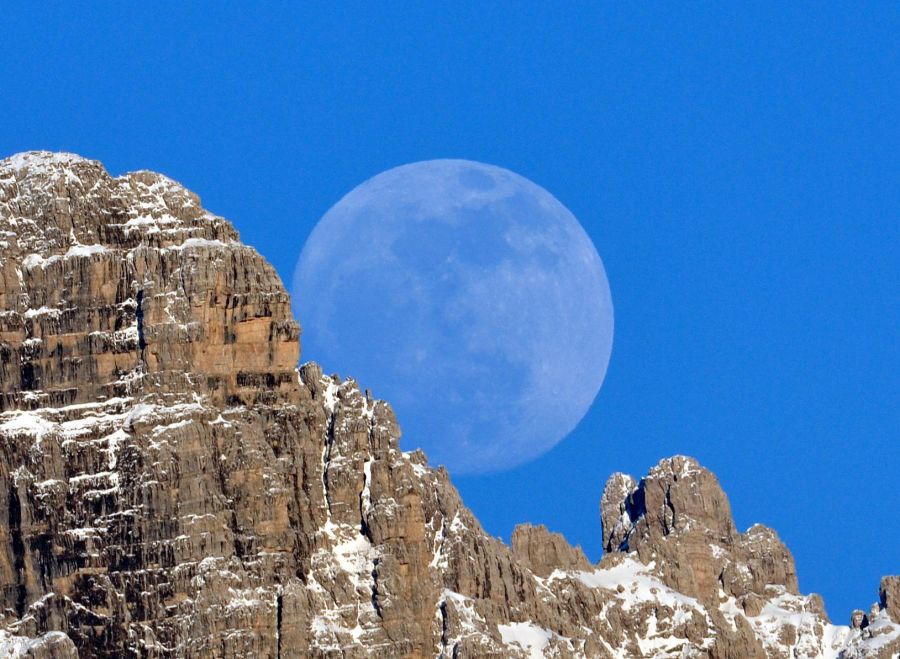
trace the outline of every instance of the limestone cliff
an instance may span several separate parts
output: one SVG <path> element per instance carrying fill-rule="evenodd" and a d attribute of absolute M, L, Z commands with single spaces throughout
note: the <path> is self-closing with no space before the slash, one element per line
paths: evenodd
<path fill-rule="evenodd" d="M 757 525 L 743 534 L 735 530 L 727 500 L 713 475 L 688 457 L 663 460 L 642 480 L 614 474 L 601 497 L 602 534 L 607 553 L 598 565 L 544 527 L 519 526 L 509 547 L 486 534 L 460 500 L 445 471 L 430 468 L 423 454 L 399 451 L 399 427 L 390 407 L 309 363 L 298 370 L 299 328 L 291 316 L 289 298 L 273 268 L 253 249 L 241 244 L 230 223 L 202 209 L 198 197 L 164 176 L 143 171 L 112 178 L 99 163 L 71 155 L 34 152 L 0 161 L 0 641 L 0 656 L 77 657 L 893 657 L 900 651 L 900 599 L 897 576 L 882 580 L 879 603 L 848 626 L 830 625 L 818 597 L 799 594 L 792 557 L 773 531 Z"/>

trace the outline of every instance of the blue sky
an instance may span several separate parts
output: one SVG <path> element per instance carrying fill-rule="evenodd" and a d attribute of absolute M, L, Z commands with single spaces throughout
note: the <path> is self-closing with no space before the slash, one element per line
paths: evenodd
<path fill-rule="evenodd" d="M 234 3 L 140 6 L 93 3 L 28 10 L 28 3 L 5 7 L 0 33 L 0 155 L 34 148 L 68 150 L 102 160 L 114 174 L 142 167 L 162 171 L 199 193 L 208 208 L 233 220 L 243 237 L 271 260 L 287 283 L 304 240 L 320 216 L 356 184 L 392 166 L 432 158 L 466 158 L 508 167 L 548 189 L 580 218 L 605 262 L 616 310 L 616 339 L 607 381 L 591 411 L 572 435 L 537 462 L 500 475 L 455 479 L 465 498 L 490 532 L 507 538 L 517 520 L 544 523 L 599 557 L 598 502 L 604 479 L 616 469 L 640 475 L 664 456 L 687 452 L 715 471 L 729 495 L 739 528 L 759 521 L 777 529 L 796 557 L 802 590 L 821 592 L 836 622 L 876 600 L 879 576 L 900 571 L 900 340 L 900 47 L 900 9 L 896 3 L 796 3 L 623 5 L 536 3 L 454 3 L 342 3 L 326 11 L 277 3 L 255 8 Z"/>

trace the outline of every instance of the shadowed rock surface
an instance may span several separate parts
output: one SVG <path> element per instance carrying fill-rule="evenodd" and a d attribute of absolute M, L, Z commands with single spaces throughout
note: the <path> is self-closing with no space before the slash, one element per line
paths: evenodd
<path fill-rule="evenodd" d="M 398 423 L 389 406 L 362 393 L 355 382 L 325 375 L 315 363 L 297 369 L 299 328 L 290 313 L 290 300 L 273 268 L 253 249 L 241 244 L 230 223 L 203 210 L 198 197 L 164 176 L 142 171 L 113 179 L 99 163 L 68 154 L 35 152 L 0 161 L 0 583 L 0 656 L 54 657 L 894 657 L 900 649 L 900 592 L 898 576 L 882 580 L 879 604 L 846 626 L 829 624 L 819 597 L 799 594 L 792 556 L 772 530 L 757 525 L 742 534 L 735 529 L 727 499 L 713 475 L 688 457 L 664 459 L 640 480 L 613 474 L 600 499 L 605 558 L 595 566 L 558 534 L 526 524 L 515 529 L 511 548 L 485 534 L 442 470 L 431 469 L 421 452 L 400 452 Z"/>

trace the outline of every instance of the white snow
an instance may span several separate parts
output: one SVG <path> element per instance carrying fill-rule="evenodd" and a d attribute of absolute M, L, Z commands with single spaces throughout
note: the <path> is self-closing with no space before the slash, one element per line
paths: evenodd
<path fill-rule="evenodd" d="M 473 600 L 457 592 L 445 588 L 442 593 L 441 602 L 452 601 L 459 615 L 459 619 L 462 627 L 465 632 L 473 632 L 477 631 L 477 627 L 476 622 L 485 623 L 484 619 L 475 609 Z"/>
<path fill-rule="evenodd" d="M 312 558 L 312 568 L 308 576 L 307 586 L 310 591 L 322 596 L 333 590 L 339 579 L 347 578 L 356 596 L 346 604 L 338 605 L 330 598 L 323 600 L 324 610 L 313 618 L 311 629 L 315 637 L 314 646 L 324 649 L 340 649 L 347 640 L 338 638 L 346 635 L 358 643 L 368 628 L 376 624 L 378 615 L 372 601 L 374 583 L 372 575 L 379 553 L 366 536 L 362 535 L 358 529 L 345 524 L 336 524 L 329 518 L 322 530 L 322 535 L 333 541 L 344 539 L 330 549 L 322 548 L 316 551 Z M 322 583 L 331 584 L 327 590 Z"/>
<path fill-rule="evenodd" d="M 324 404 L 325 408 L 330 414 L 334 413 L 335 406 L 337 402 L 337 393 L 339 389 L 339 385 L 335 384 L 333 380 L 327 376 L 323 376 L 323 384 L 325 384 L 325 389 L 323 395 Z"/>
<path fill-rule="evenodd" d="M 782 592 L 771 599 L 756 616 L 747 616 L 732 596 L 726 599 L 718 608 L 735 629 L 734 619 L 739 616 L 745 618 L 764 645 L 771 653 L 780 655 L 786 652 L 792 656 L 802 656 L 811 659 L 837 659 L 842 656 L 854 657 L 874 656 L 878 649 L 900 637 L 900 626 L 893 623 L 884 611 L 880 612 L 864 630 L 856 630 L 844 625 L 823 624 L 816 614 L 808 610 L 808 598 L 785 592 L 782 587 Z M 782 631 L 787 626 L 795 628 L 795 643 L 789 647 L 784 645 Z"/>
<path fill-rule="evenodd" d="M 22 261 L 22 265 L 27 271 L 39 267 L 45 267 L 60 258 L 58 255 L 51 256 L 46 258 L 41 255 L 36 253 L 33 253 L 26 256 Z"/>
<path fill-rule="evenodd" d="M 601 588 L 614 592 L 622 602 L 625 610 L 643 602 L 652 601 L 675 609 L 685 607 L 705 613 L 704 607 L 694 598 L 682 594 L 668 587 L 651 573 L 655 566 L 653 562 L 647 565 L 628 557 L 617 565 L 592 571 L 580 571 L 568 572 L 556 569 L 548 578 L 549 581 L 564 578 L 573 578 L 590 588 Z M 625 589 L 618 593 L 619 585 Z"/>
<path fill-rule="evenodd" d="M 740 606 L 738 606 L 736 599 L 732 596 L 724 600 L 719 606 L 719 610 L 730 624 L 732 629 L 736 631 L 737 627 L 735 620 L 737 616 L 743 616 L 744 613 Z M 719 592 L 720 598 L 724 596 L 724 591 L 719 587 Z"/>
<path fill-rule="evenodd" d="M 84 540 L 99 538 L 100 534 L 107 531 L 107 527 L 96 528 L 98 527 L 81 527 L 83 528 L 68 529 L 63 532 L 72 536 L 76 539 L 82 541 L 86 541 Z"/>
<path fill-rule="evenodd" d="M 43 306 L 37 309 L 29 309 L 23 314 L 26 319 L 31 319 L 40 316 L 47 315 L 53 317 L 58 317 L 60 313 L 60 309 L 50 308 Z"/>
<path fill-rule="evenodd" d="M 412 460 L 412 451 L 407 451 L 402 453 L 403 458 L 409 463 L 417 477 L 421 478 L 428 475 L 428 468 Z"/>
<path fill-rule="evenodd" d="M 154 217 L 149 215 L 140 215 L 129 219 L 123 226 L 129 229 L 137 227 L 154 226 L 159 225 L 174 224 L 179 223 L 177 219 L 170 215 L 166 214 L 158 217 Z M 151 209 L 155 209 L 158 207 L 153 204 L 144 204 Z"/>
<path fill-rule="evenodd" d="M 371 491 L 370 487 L 371 479 L 371 469 L 373 460 L 371 457 L 364 463 L 364 486 L 361 494 L 361 498 L 363 511 L 369 511 L 371 508 Z"/>
<path fill-rule="evenodd" d="M 66 253 L 64 258 L 83 257 L 104 253 L 109 251 L 106 246 L 94 244 L 96 245 L 74 245 L 70 247 Z"/>
<path fill-rule="evenodd" d="M 62 152 L 30 151 L 15 154 L 4 160 L 0 160 L 0 169 L 9 167 L 16 170 L 27 170 L 31 173 L 51 173 L 71 166 L 77 163 L 91 162 L 77 154 Z"/>
<path fill-rule="evenodd" d="M 865 631 L 867 637 L 862 642 L 867 650 L 874 651 L 879 649 L 900 637 L 900 626 L 893 622 L 889 617 L 886 611 L 882 610 L 878 614 L 870 623 Z"/>
<path fill-rule="evenodd" d="M 117 464 L 119 445 L 128 439 L 128 435 L 124 430 L 120 428 L 105 438 L 107 445 L 105 452 L 107 453 L 108 467 L 111 470 L 116 468 Z"/>
<path fill-rule="evenodd" d="M 236 245 L 236 243 L 222 241 L 202 238 L 187 238 L 182 244 L 168 248 L 168 249 L 179 250 L 206 247 L 211 249 L 216 248 L 221 249 L 231 247 Z"/>
<path fill-rule="evenodd" d="M 746 616 L 754 631 L 761 639 L 766 647 L 775 650 L 784 650 L 784 645 L 781 639 L 781 628 L 790 625 L 796 629 L 796 643 L 788 649 L 793 656 L 802 656 L 817 659 L 836 659 L 844 654 L 858 656 L 852 652 L 844 652 L 852 649 L 860 652 L 860 656 L 874 656 L 878 649 L 900 637 L 900 626 L 892 623 L 885 612 L 880 612 L 864 630 L 854 630 L 847 626 L 827 624 L 823 626 L 815 613 L 805 610 L 807 601 L 804 597 L 783 592 L 765 605 L 758 616 Z"/>
<path fill-rule="evenodd" d="M 40 439 L 54 429 L 54 424 L 50 422 L 35 412 L 23 411 L 15 411 L 13 412 L 7 412 L 0 415 L 0 434 L 21 435 L 28 435 L 36 439 Z"/>
<path fill-rule="evenodd" d="M 442 520 L 440 527 L 435 532 L 432 549 L 433 557 L 429 565 L 430 568 L 437 569 L 445 569 L 449 566 L 447 559 L 444 555 L 443 548 L 445 537 L 444 525 Z M 433 516 L 428 525 L 434 525 L 435 518 Z"/>
<path fill-rule="evenodd" d="M 497 625 L 504 644 L 509 645 L 517 645 L 528 653 L 529 659 L 543 659 L 544 655 L 543 651 L 553 635 L 551 631 L 529 622 L 513 623 Z"/>
<path fill-rule="evenodd" d="M 55 631 L 49 632 L 37 638 L 30 638 L 22 636 L 16 636 L 4 631 L 0 630 L 0 659 L 11 659 L 20 657 L 33 656 L 32 651 L 42 646 L 45 642 L 58 637 L 63 637 L 67 636 L 63 632 Z M 43 654 L 39 650 L 36 654 Z"/>
<path fill-rule="evenodd" d="M 125 419 L 126 426 L 130 426 L 153 413 L 155 407 L 151 405 L 141 403 L 134 406 Z"/>
<path fill-rule="evenodd" d="M 335 558 L 341 569 L 348 574 L 351 582 L 357 587 L 360 583 L 360 575 L 370 574 L 374 559 L 377 558 L 377 552 L 367 537 L 360 534 L 354 538 L 336 545 L 332 551 Z"/>
<path fill-rule="evenodd" d="M 230 597 L 225 608 L 229 610 L 240 608 L 256 608 L 264 605 L 273 606 L 273 609 L 275 603 L 271 601 L 269 590 L 263 587 L 239 589 L 229 588 L 229 593 Z"/>
<path fill-rule="evenodd" d="M 23 258 L 22 263 L 23 267 L 27 270 L 32 270 L 38 267 L 45 268 L 62 259 L 68 259 L 80 257 L 87 257 L 98 254 L 105 253 L 111 251 L 107 247 L 99 244 L 87 245 L 73 244 L 64 255 L 58 255 L 44 256 L 37 253 L 32 253 Z"/>

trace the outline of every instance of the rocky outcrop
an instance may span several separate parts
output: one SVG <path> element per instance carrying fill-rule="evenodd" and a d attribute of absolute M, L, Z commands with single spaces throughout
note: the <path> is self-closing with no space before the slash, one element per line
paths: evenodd
<path fill-rule="evenodd" d="M 643 500 L 635 501 L 630 495 L 637 490 L 637 485 L 633 477 L 620 473 L 614 473 L 607 481 L 601 497 L 600 510 L 603 538 L 603 548 L 605 552 L 613 552 L 627 549 L 626 541 L 633 528 L 633 519 L 639 517 L 640 513 L 639 506 L 643 506 Z"/>
<path fill-rule="evenodd" d="M 0 161 L 0 572 L 0 655 L 43 657 L 637 657 L 892 656 L 900 642 L 895 581 L 883 581 L 880 605 L 854 628 L 830 625 L 817 597 L 799 595 L 791 556 L 772 531 L 759 526 L 739 534 L 716 478 L 688 457 L 664 460 L 639 482 L 619 473 L 609 480 L 600 504 L 606 556 L 596 566 L 545 527 L 519 526 L 509 547 L 485 534 L 443 471 L 430 468 L 423 454 L 399 450 L 400 429 L 390 406 L 310 363 L 297 370 L 299 328 L 290 315 L 290 301 L 275 271 L 222 219 L 203 210 L 197 197 L 163 175 L 141 172 L 112 178 L 100 164 L 70 155 L 35 152 Z"/>
<path fill-rule="evenodd" d="M 511 545 L 513 554 L 519 563 L 540 577 L 548 577 L 556 570 L 590 570 L 590 564 L 580 547 L 573 547 L 567 543 L 564 537 L 558 533 L 552 533 L 543 525 L 533 526 L 529 524 L 517 525 L 512 534 Z"/>
<path fill-rule="evenodd" d="M 777 586 L 793 596 L 798 593 L 797 577 L 792 556 L 772 530 L 760 525 L 753 526 L 745 533 L 738 533 L 734 526 L 729 503 L 715 476 L 691 458 L 679 456 L 659 462 L 640 483 L 620 474 L 612 475 L 601 498 L 601 518 L 604 524 L 604 543 L 608 551 L 622 550 L 634 553 L 644 564 L 655 560 L 659 565 L 663 580 L 674 589 L 706 602 L 714 602 L 723 594 L 750 603 L 765 595 L 766 587 Z"/>
<path fill-rule="evenodd" d="M 880 586 L 880 609 L 884 609 L 888 611 L 892 620 L 897 623 L 900 623 L 900 576 L 887 576 L 882 579 Z"/>
<path fill-rule="evenodd" d="M 604 544 L 608 551 L 635 556 L 644 564 L 651 564 L 667 587 L 701 601 L 716 622 L 719 637 L 734 636 L 727 644 L 727 656 L 789 657 L 794 656 L 894 656 L 900 645 L 890 621 L 898 606 L 887 592 L 893 587 L 890 576 L 882 581 L 880 606 L 876 605 L 868 617 L 861 611 L 852 612 L 850 630 L 830 625 L 819 595 L 800 595 L 793 558 L 773 529 L 757 524 L 741 534 L 735 529 L 728 501 L 715 476 L 690 457 L 678 456 L 660 461 L 640 482 L 622 474 L 614 474 L 608 481 L 600 501 Z M 724 619 L 733 629 L 722 624 Z"/>
<path fill-rule="evenodd" d="M 0 410 L 63 406 L 129 395 L 139 375 L 157 390 L 177 392 L 199 387 L 220 403 L 248 402 L 260 393 L 259 380 L 268 380 L 267 392 L 292 385 L 299 352 L 299 327 L 290 314 L 290 300 L 273 268 L 254 250 L 240 244 L 232 225 L 202 209 L 198 197 L 162 175 L 143 171 L 112 179 L 99 163 L 64 154 L 25 153 L 4 161 L 0 173 L 0 336 L 5 347 L 0 362 Z"/>

